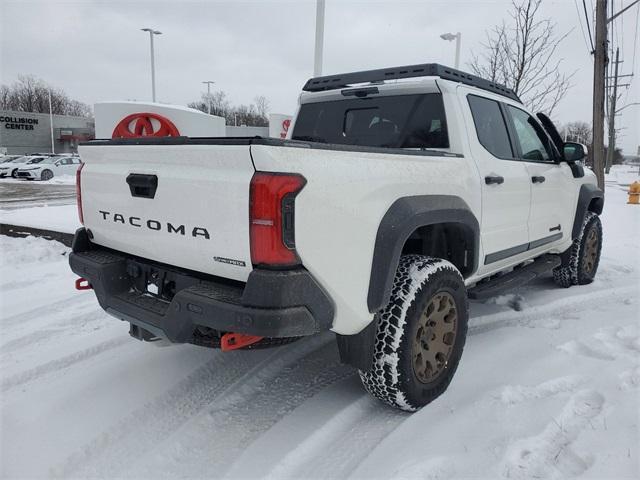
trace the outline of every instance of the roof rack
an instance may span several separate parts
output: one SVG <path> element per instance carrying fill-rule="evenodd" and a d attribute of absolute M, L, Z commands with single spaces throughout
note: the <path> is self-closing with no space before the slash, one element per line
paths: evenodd
<path fill-rule="evenodd" d="M 432 63 L 387 68 L 325 76 L 312 78 L 308 80 L 303 88 L 304 91 L 313 92 L 332 90 L 346 87 L 355 84 L 396 79 L 430 76 L 436 76 L 443 79 L 455 81 L 469 85 L 488 91 L 499 94 L 521 103 L 519 98 L 513 90 L 504 86 L 465 72 L 438 64 Z"/>

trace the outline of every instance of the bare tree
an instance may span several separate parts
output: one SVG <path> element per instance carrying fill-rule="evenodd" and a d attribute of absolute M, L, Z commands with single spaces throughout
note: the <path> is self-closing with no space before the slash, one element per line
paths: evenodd
<path fill-rule="evenodd" d="M 80 116 L 88 117 L 92 115 L 91 108 L 86 104 L 69 98 L 63 90 L 54 88 L 41 79 L 39 79 L 32 75 L 21 75 L 16 82 L 10 85 L 4 85 L 0 86 L 0 109 L 28 112 L 43 113 L 49 113 L 49 95 L 51 95 L 51 109 L 53 114 Z"/>
<path fill-rule="evenodd" d="M 563 73 L 561 66 L 563 59 L 557 57 L 558 48 L 569 33 L 556 34 L 556 24 L 546 18 L 540 18 L 540 7 L 542 0 L 513 0 L 509 14 L 511 21 L 502 23 L 489 31 L 485 42 L 481 44 L 482 52 L 478 54 L 474 53 L 472 62 L 468 65 L 474 73 L 495 82 L 505 85 L 513 90 L 529 108 L 535 111 L 543 111 L 550 115 L 571 86 L 571 80 L 575 72 L 568 74 Z"/>
<path fill-rule="evenodd" d="M 582 121 L 573 121 L 575 122 L 570 122 L 562 126 L 560 130 L 560 135 L 567 141 L 582 143 L 589 146 L 592 142 L 592 129 L 589 123 Z"/>
<path fill-rule="evenodd" d="M 228 125 L 264 126 L 268 126 L 268 120 L 267 115 L 269 108 L 269 101 L 263 96 L 257 96 L 252 104 L 248 105 L 232 106 L 228 100 L 224 91 L 218 91 L 212 93 L 209 98 L 205 93 L 200 100 L 188 104 L 188 107 L 196 109 L 206 113 L 209 107 L 209 99 L 211 102 L 211 114 L 214 115 L 224 117 Z"/>
<path fill-rule="evenodd" d="M 266 118 L 268 114 L 270 109 L 270 105 L 268 99 L 264 96 L 261 95 L 254 98 L 254 103 L 256 107 L 257 113 L 260 116 Z"/>

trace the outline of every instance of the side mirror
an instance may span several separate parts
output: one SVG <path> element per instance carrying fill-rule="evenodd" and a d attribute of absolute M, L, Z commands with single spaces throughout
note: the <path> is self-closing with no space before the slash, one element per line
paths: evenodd
<path fill-rule="evenodd" d="M 587 154 L 587 150 L 585 146 L 581 144 L 572 142 L 566 142 L 563 147 L 563 151 L 564 159 L 569 162 L 573 162 L 583 160 Z"/>

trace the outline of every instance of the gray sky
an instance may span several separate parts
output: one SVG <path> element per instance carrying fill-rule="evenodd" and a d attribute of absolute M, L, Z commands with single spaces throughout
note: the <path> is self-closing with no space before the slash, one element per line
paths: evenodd
<path fill-rule="evenodd" d="M 65 90 L 70 96 L 90 104 L 105 100 L 150 100 L 149 49 L 148 35 L 138 29 L 149 26 L 161 30 L 164 34 L 156 38 L 156 64 L 158 101 L 185 104 L 198 98 L 204 89 L 201 80 L 216 80 L 215 89 L 225 90 L 233 104 L 250 103 L 257 94 L 269 98 L 272 113 L 293 113 L 301 86 L 312 75 L 315 8 L 315 1 L 159 1 L 28 1 L 0 0 L 0 81 L 10 83 L 21 73 L 31 73 Z M 489 28 L 507 17 L 508 0 L 480 1 L 365 1 L 327 0 L 324 60 L 324 74 L 417 63 L 436 62 L 453 65 L 454 43 L 440 40 L 439 35 L 445 32 L 462 32 L 462 70 Z M 577 71 L 572 88 L 554 114 L 555 121 L 591 120 L 592 62 L 579 22 L 585 27 L 581 0 L 543 0 L 543 15 L 555 18 L 560 32 L 571 32 L 558 51 L 568 72 Z M 640 51 L 634 55 L 637 6 L 614 22 L 614 37 L 622 49 L 621 73 L 635 73 L 632 86 L 624 91 L 622 103 L 640 102 Z M 624 109 L 617 123 L 622 128 L 620 143 L 626 153 L 635 153 L 640 141 L 640 106 Z M 613 0 L 616 11 L 632 0 Z M 586 0 L 588 8 L 595 1 Z"/>

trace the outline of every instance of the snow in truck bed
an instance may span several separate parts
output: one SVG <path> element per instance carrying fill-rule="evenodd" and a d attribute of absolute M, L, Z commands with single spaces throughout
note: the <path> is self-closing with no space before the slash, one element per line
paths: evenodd
<path fill-rule="evenodd" d="M 99 307 L 92 292 L 75 292 L 67 261 L 67 248 L 42 239 L 0 237 L 2 256 L 0 331 L 0 476 L 5 477 L 79 477 L 166 478 L 170 477 L 289 478 L 535 478 L 639 478 L 640 342 L 639 338 L 640 262 L 640 206 L 627 205 L 625 191 L 609 185 L 603 218 L 605 239 L 599 274 L 592 285 L 559 290 L 548 276 L 515 292 L 484 303 L 472 302 L 470 332 L 460 367 L 448 391 L 414 416 L 393 410 L 367 396 L 352 369 L 340 364 L 331 333 L 272 350 L 224 353 L 188 345 L 161 348 L 129 338 L 127 325 L 108 316 Z"/>

